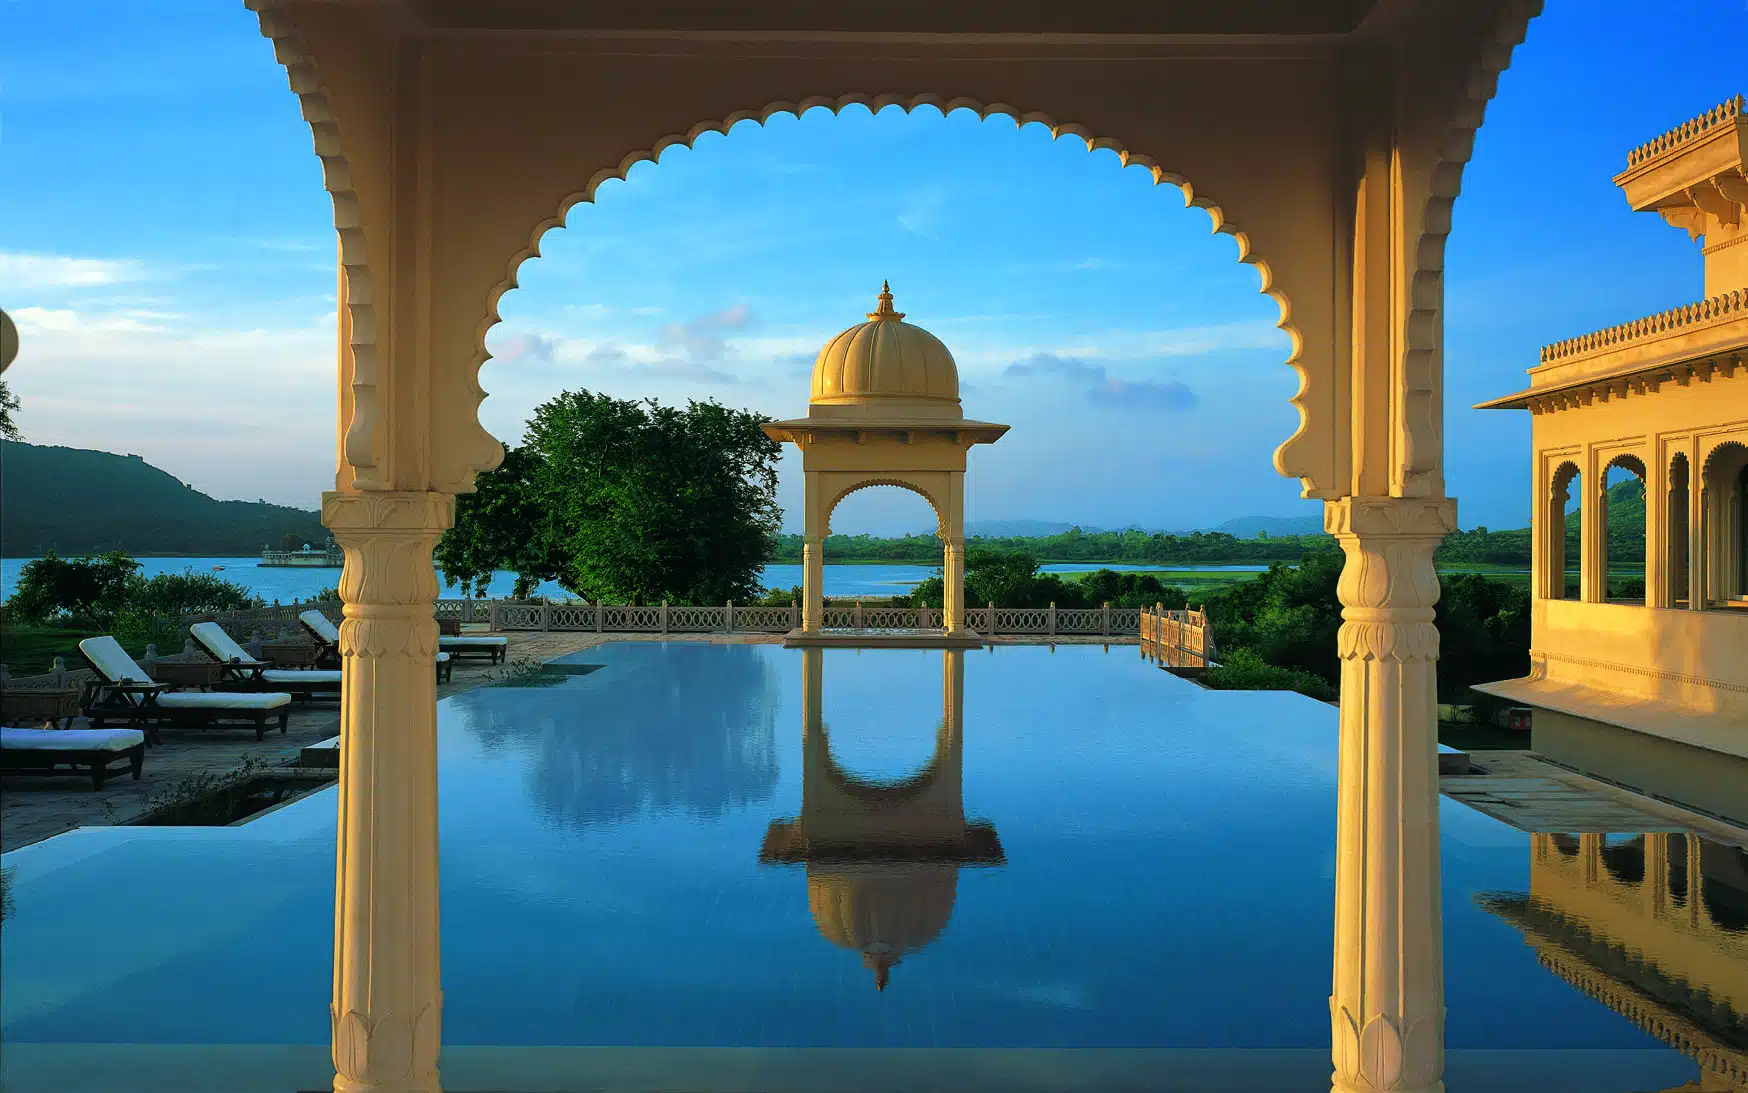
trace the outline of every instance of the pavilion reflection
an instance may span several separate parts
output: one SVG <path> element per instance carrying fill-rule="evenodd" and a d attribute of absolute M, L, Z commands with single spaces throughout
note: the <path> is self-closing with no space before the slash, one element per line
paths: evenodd
<path fill-rule="evenodd" d="M 1005 864 L 1005 857 L 992 823 L 966 819 L 962 797 L 964 653 L 958 650 L 943 650 L 943 712 L 932 757 L 921 770 L 902 780 L 876 782 L 855 777 L 836 763 L 822 714 L 823 649 L 804 649 L 803 803 L 799 817 L 771 822 L 758 858 L 765 864 L 805 864 L 809 908 L 819 932 L 832 943 L 859 953 L 880 991 L 887 986 L 893 966 L 934 941 L 945 930 L 954 910 L 959 869 L 965 866 Z"/>
<path fill-rule="evenodd" d="M 1748 1092 L 1748 851 L 1687 833 L 1652 832 L 1634 836 L 1533 834 L 1529 894 L 1489 893 L 1476 897 L 1481 905 L 1520 929 L 1545 968 L 1697 1062 L 1699 1077 L 1679 1090 Z"/>
<path fill-rule="evenodd" d="M 510 749 L 529 756 L 527 783 L 530 799 L 543 814 L 565 825 L 581 827 L 624 821 L 647 814 L 680 813 L 709 819 L 767 799 L 774 793 L 779 771 L 775 732 L 776 678 L 767 660 L 754 647 L 653 644 L 624 651 L 599 673 L 614 679 L 613 694 L 636 697 L 602 705 L 601 692 L 564 685 L 481 689 L 456 696 L 454 701 L 467 710 L 466 729 L 488 751 Z"/>

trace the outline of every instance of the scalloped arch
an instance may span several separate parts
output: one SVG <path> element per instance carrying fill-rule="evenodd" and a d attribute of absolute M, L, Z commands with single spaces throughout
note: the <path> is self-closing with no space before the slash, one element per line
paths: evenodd
<path fill-rule="evenodd" d="M 317 67 L 291 25 L 270 6 L 269 0 L 244 0 L 245 6 L 256 13 L 261 34 L 271 42 L 276 59 L 286 71 L 289 87 L 299 101 L 301 113 L 311 131 L 315 152 L 322 165 L 323 184 L 332 199 L 338 243 L 338 260 L 345 277 L 346 299 L 338 303 L 346 309 L 353 362 L 352 391 L 354 414 L 343 443 L 346 464 L 356 468 L 374 467 L 377 460 L 375 428 L 378 420 L 376 384 L 379 376 L 372 275 L 368 266 L 359 197 L 353 188 L 352 175 Z"/>
<path fill-rule="evenodd" d="M 1581 474 L 1581 470 L 1575 461 L 1569 459 L 1561 462 L 1554 469 L 1550 477 L 1550 498 L 1566 501 L 1569 497 L 1569 489 L 1571 482 Z"/>
<path fill-rule="evenodd" d="M 931 492 L 918 483 L 891 476 L 882 476 L 865 479 L 843 489 L 832 497 L 823 514 L 826 534 L 830 535 L 830 522 L 836 508 L 851 494 L 876 486 L 891 486 L 900 488 L 919 495 L 929 503 L 937 518 L 937 537 L 945 541 L 949 531 L 944 511 L 940 502 Z"/>
<path fill-rule="evenodd" d="M 1542 9 L 1542 0 L 1518 0 L 1502 10 L 1456 105 L 1443 142 L 1444 153 L 1431 171 L 1431 191 L 1420 216 L 1420 229 L 1413 248 L 1415 267 L 1410 278 L 1404 329 L 1403 453 L 1392 475 L 1404 496 L 1432 492 L 1427 481 L 1442 466 L 1438 394 L 1442 387 L 1442 319 L 1446 246 L 1452 223 L 1452 211 L 1488 104 L 1497 92 L 1498 79 L 1509 65 L 1515 48 L 1525 39 L 1529 24 Z"/>
<path fill-rule="evenodd" d="M 1702 462 L 1701 481 L 1707 485 L 1711 484 L 1714 468 L 1719 465 L 1719 458 L 1727 453 L 1738 458 L 1748 459 L 1748 444 L 1733 439 L 1723 441 L 1710 448 Z"/>
<path fill-rule="evenodd" d="M 927 93 L 912 94 L 851 92 L 836 96 L 818 96 L 770 102 L 757 109 L 737 110 L 718 120 L 701 121 L 684 132 L 664 136 L 647 149 L 632 151 L 614 167 L 599 171 L 581 188 L 564 196 L 554 213 L 533 225 L 527 245 L 511 255 L 504 277 L 488 292 L 484 317 L 476 331 L 472 374 L 477 388 L 478 372 L 491 357 L 484 342 L 488 333 L 500 320 L 499 303 L 504 294 L 517 287 L 521 264 L 540 255 L 539 241 L 550 230 L 563 227 L 569 211 L 578 204 L 592 200 L 601 183 L 625 179 L 632 167 L 643 162 L 658 162 L 662 153 L 675 146 L 691 147 L 704 133 L 726 133 L 738 122 L 754 121 L 761 125 L 777 114 L 801 115 L 813 109 L 825 109 L 836 115 L 851 105 L 862 105 L 876 112 L 895 105 L 908 114 L 921 107 L 934 107 L 944 115 L 969 109 L 983 119 L 998 115 L 1012 119 L 1018 127 L 1033 123 L 1047 127 L 1055 140 L 1071 135 L 1086 144 L 1088 151 L 1113 150 L 1122 167 L 1141 166 L 1149 171 L 1155 184 L 1170 184 L 1182 190 L 1186 207 L 1199 208 L 1209 215 L 1214 233 L 1230 236 L 1237 245 L 1239 262 L 1255 267 L 1260 277 L 1259 291 L 1275 302 L 1280 314 L 1275 325 L 1287 335 L 1291 347 L 1284 363 L 1294 371 L 1299 384 L 1289 401 L 1299 416 L 1298 426 L 1276 451 L 1284 452 L 1308 432 L 1309 417 L 1303 401 L 1311 380 L 1302 362 L 1303 335 L 1292 323 L 1290 299 L 1275 285 L 1274 274 L 1265 258 L 1255 250 L 1248 235 L 1229 219 L 1219 203 L 1196 190 L 1186 176 L 1167 170 L 1151 157 L 1131 150 L 1116 137 L 1100 136 L 1077 124 L 1059 121 L 1047 113 L 963 96 L 951 97 Z M 1299 472 L 1282 469 L 1282 473 L 1297 476 Z"/>
<path fill-rule="evenodd" d="M 1642 457 L 1634 453 L 1621 453 L 1611 457 L 1603 469 L 1603 474 L 1599 477 L 1606 479 L 1607 472 L 1616 467 L 1621 467 L 1638 476 L 1642 482 L 1648 481 L 1648 470 Z"/>

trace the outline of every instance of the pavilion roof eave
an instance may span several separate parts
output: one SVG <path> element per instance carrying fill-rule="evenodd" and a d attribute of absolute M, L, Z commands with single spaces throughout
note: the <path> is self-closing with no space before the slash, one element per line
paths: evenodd
<path fill-rule="evenodd" d="M 769 422 L 763 427 L 767 434 L 778 440 L 791 440 L 798 434 L 925 433 L 950 433 L 967 436 L 973 443 L 992 443 L 1008 431 L 1009 425 L 967 419 L 918 418 L 835 419 L 800 418 Z"/>
<path fill-rule="evenodd" d="M 1474 404 L 1472 408 L 1480 410 L 1501 409 L 1533 409 L 1536 402 L 1545 399 L 1563 399 L 1589 391 L 1607 391 L 1622 385 L 1634 385 L 1653 392 L 1665 381 L 1684 386 L 1696 376 L 1704 380 L 1715 371 L 1729 377 L 1738 365 L 1748 364 L 1743 358 L 1748 346 L 1720 352 L 1707 352 L 1677 360 L 1637 362 L 1607 371 L 1562 382 L 1530 387 L 1504 396 Z"/>

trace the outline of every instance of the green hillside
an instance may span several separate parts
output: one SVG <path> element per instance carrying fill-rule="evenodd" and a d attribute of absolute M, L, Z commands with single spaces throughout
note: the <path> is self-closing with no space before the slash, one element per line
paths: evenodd
<path fill-rule="evenodd" d="M 52 549 L 65 556 L 119 549 L 137 555 L 166 554 L 237 556 L 256 554 L 269 544 L 277 548 L 288 533 L 300 542 L 323 543 L 327 537 L 316 512 L 256 502 L 220 501 L 203 494 L 137 456 L 0 441 L 0 556 L 33 557 Z"/>

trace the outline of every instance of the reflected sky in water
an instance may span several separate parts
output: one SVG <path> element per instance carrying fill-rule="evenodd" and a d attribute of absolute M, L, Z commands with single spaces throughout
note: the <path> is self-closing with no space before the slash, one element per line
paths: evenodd
<path fill-rule="evenodd" d="M 1295 694 L 1208 692 L 1153 668 L 1128 649 L 1013 647 L 964 654 L 959 676 L 941 651 L 826 651 L 812 692 L 803 652 L 770 646 L 620 642 L 564 659 L 602 667 L 533 687 L 483 687 L 439 705 L 445 1040 L 456 1045 L 1327 1047 L 1336 762 L 1336 710 Z M 18 910 L 0 938 L 0 1036 L 25 1041 L 324 1043 L 328 1035 L 335 801 L 332 789 L 236 829 L 91 829 L 11 854 Z M 1450 1047 L 1666 1048 L 1548 967 L 1525 923 L 1500 909 L 1532 892 L 1538 851 L 1563 852 L 1449 800 L 1442 803 Z M 1682 885 L 1714 888 L 1716 963 L 1739 983 L 1744 971 L 1741 873 L 1682 869 Z M 938 759 L 929 793 L 879 794 Z M 830 764 L 803 762 L 813 696 L 819 728 Z"/>

